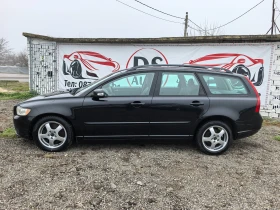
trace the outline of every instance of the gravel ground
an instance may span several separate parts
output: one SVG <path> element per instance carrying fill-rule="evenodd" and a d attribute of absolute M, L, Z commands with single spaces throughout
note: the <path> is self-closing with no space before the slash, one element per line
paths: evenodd
<path fill-rule="evenodd" d="M 21 139 L 0 139 L 0 209 L 137 209 L 239 209 L 280 209 L 280 166 L 279 162 L 280 152 L 280 143 L 272 138 L 279 133 L 280 127 L 265 127 L 257 134 L 252 137 L 235 141 L 227 152 L 220 156 L 209 156 L 202 154 L 190 143 L 180 141 L 150 142 L 129 141 L 97 142 L 86 144 L 73 145 L 66 152 L 56 153 L 49 153 L 39 150 L 32 141 Z M 1 118 L 11 121 L 11 116 L 2 112 L 4 107 L 9 111 L 15 101 L 0 101 Z"/>
<path fill-rule="evenodd" d="M 13 126 L 12 115 L 13 111 L 13 106 L 23 100 L 0 100 L 0 132 L 1 132 L 6 129 Z"/>

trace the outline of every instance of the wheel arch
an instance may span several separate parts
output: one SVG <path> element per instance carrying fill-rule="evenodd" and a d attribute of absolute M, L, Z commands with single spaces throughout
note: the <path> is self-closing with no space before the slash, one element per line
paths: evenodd
<path fill-rule="evenodd" d="M 236 126 L 234 122 L 235 121 L 230 118 L 226 116 L 218 115 L 214 115 L 216 116 L 210 116 L 203 119 L 198 123 L 195 129 L 194 135 L 196 136 L 198 129 L 204 124 L 210 121 L 220 121 L 224 122 L 230 127 L 232 131 L 233 139 L 236 139 Z"/>
<path fill-rule="evenodd" d="M 33 134 L 32 136 L 33 130 L 33 129 L 35 125 L 38 121 L 44 117 L 50 116 L 54 116 L 59 117 L 63 119 L 71 125 L 74 137 L 73 140 L 74 140 L 76 135 L 74 126 L 73 126 L 72 122 L 63 115 L 55 113 L 43 113 L 45 114 L 41 114 L 35 117 L 31 122 L 29 129 L 29 136 L 30 136 L 32 140 L 33 138 Z"/>

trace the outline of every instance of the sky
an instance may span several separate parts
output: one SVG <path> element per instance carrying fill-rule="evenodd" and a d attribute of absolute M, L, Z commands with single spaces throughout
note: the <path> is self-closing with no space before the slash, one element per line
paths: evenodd
<path fill-rule="evenodd" d="M 56 37 L 95 38 L 114 38 L 179 37 L 184 35 L 184 29 L 183 20 L 164 15 L 148 8 L 140 4 L 133 0 L 119 0 L 143 11 L 159 17 L 181 23 L 174 23 L 165 21 L 152 17 L 130 8 L 114 0 L 11 0 L 0 0 L 1 9 L 0 16 L 0 38 L 8 39 L 10 48 L 16 53 L 27 47 L 27 39 L 22 36 L 22 32 L 32 33 Z M 219 26 L 237 17 L 261 1 L 262 0 L 236 0 L 232 1 L 224 0 L 140 0 L 140 1 L 157 9 L 176 16 L 184 18 L 187 11 L 189 14 L 189 18 L 197 24 L 203 26 L 207 22 L 209 26 Z M 266 0 L 257 7 L 244 16 L 220 30 L 220 35 L 246 35 L 265 34 L 271 26 L 272 0 Z M 280 0 L 275 0 L 278 7 L 280 8 Z M 280 18 L 275 22 L 279 22 L 280 27 Z M 280 12 L 276 11 L 276 17 Z M 191 27 L 195 26 L 191 23 L 189 23 Z"/>

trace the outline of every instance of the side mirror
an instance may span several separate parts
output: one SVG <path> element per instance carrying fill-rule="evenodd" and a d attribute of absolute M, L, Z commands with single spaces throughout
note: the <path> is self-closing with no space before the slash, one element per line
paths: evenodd
<path fill-rule="evenodd" d="M 103 89 L 97 89 L 93 91 L 92 97 L 97 99 L 101 98 L 105 98 L 106 96 L 106 94 Z"/>

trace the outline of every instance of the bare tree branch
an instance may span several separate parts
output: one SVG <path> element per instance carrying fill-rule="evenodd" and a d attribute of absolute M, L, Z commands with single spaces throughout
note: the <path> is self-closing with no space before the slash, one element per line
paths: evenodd
<path fill-rule="evenodd" d="M 8 66 L 14 66 L 27 67 L 28 65 L 28 57 L 27 50 L 25 49 L 18 53 L 13 53 L 9 47 L 8 46 L 8 42 L 6 39 L 2 38 L 0 38 L 0 67 L 1 65 Z"/>
<path fill-rule="evenodd" d="M 204 21 L 206 22 L 202 25 L 198 25 L 201 27 L 196 27 L 196 30 L 190 29 L 190 33 L 194 35 L 192 36 L 215 36 L 224 34 L 224 32 L 221 28 L 217 28 L 218 24 L 214 23 L 213 24 L 209 24 L 207 20 Z M 214 28 L 214 30 L 210 30 L 212 29 Z M 218 29 L 215 29 L 216 28 Z"/>
<path fill-rule="evenodd" d="M 0 55 L 1 57 L 9 53 L 10 53 L 11 50 L 8 48 L 8 41 L 6 39 L 2 38 L 0 38 Z"/>
<path fill-rule="evenodd" d="M 26 67 L 28 66 L 28 56 L 26 48 L 25 50 L 23 50 L 17 54 L 16 55 L 16 64 L 17 66 Z"/>

